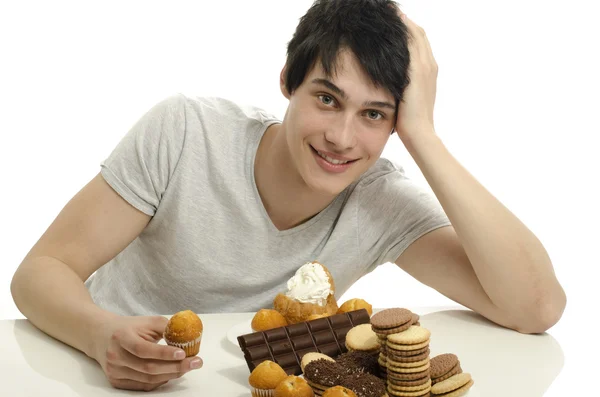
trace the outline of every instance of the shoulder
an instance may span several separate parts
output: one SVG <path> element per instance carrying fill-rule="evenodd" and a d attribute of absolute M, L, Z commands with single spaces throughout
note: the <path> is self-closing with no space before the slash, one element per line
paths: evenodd
<path fill-rule="evenodd" d="M 362 191 L 368 190 L 377 189 L 390 184 L 397 184 L 405 181 L 409 181 L 402 166 L 399 165 L 386 158 L 379 158 L 376 163 L 367 170 L 359 179 L 356 183 L 356 188 Z"/>
<path fill-rule="evenodd" d="M 365 172 L 357 182 L 355 188 L 360 207 L 364 210 L 369 211 L 385 212 L 389 210 L 401 208 L 407 209 L 414 205 L 429 205 L 437 201 L 430 188 L 422 183 L 411 179 L 405 172 L 404 168 L 398 164 L 388 159 L 380 158 L 369 170 Z"/>
<path fill-rule="evenodd" d="M 236 102 L 226 98 L 211 96 L 199 96 L 181 93 L 176 96 L 185 104 L 188 118 L 205 123 L 213 123 L 223 126 L 234 124 L 258 125 L 278 121 L 277 117 L 258 107 L 252 105 Z"/>

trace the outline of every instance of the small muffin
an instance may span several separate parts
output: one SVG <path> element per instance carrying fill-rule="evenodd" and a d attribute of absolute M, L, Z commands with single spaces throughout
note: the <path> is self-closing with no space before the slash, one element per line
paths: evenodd
<path fill-rule="evenodd" d="M 275 389 L 274 397 L 314 397 L 314 392 L 310 385 L 302 378 L 294 375 L 290 375 L 280 382 Z"/>
<path fill-rule="evenodd" d="M 372 309 L 372 305 L 362 299 L 358 298 L 353 298 L 343 303 L 338 310 L 337 314 L 344 313 L 361 309 L 366 309 L 370 317 L 373 311 Z"/>
<path fill-rule="evenodd" d="M 357 397 L 357 396 L 353 391 L 342 386 L 338 385 L 327 389 L 323 392 L 322 397 Z"/>
<path fill-rule="evenodd" d="M 279 383 L 283 381 L 287 377 L 287 373 L 276 363 L 269 360 L 265 360 L 257 366 L 255 368 L 250 375 L 248 381 L 252 389 L 251 393 L 252 397 L 275 397 L 275 389 Z"/>
<path fill-rule="evenodd" d="M 283 327 L 288 325 L 287 321 L 283 315 L 277 311 L 273 309 L 260 309 L 255 315 L 252 320 L 251 325 L 254 332 L 264 331 L 275 328 Z"/>
<path fill-rule="evenodd" d="M 200 347 L 203 330 L 203 325 L 201 319 L 193 312 L 189 310 L 184 310 L 173 315 L 169 320 L 163 336 L 167 345 L 178 347 L 185 351 L 187 357 L 198 355 Z"/>

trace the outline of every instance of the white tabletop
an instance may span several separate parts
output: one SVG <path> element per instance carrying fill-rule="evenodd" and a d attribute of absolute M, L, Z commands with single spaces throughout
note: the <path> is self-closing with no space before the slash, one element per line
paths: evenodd
<path fill-rule="evenodd" d="M 569 381 L 555 382 L 563 369 L 564 355 L 560 345 L 551 332 L 540 335 L 524 335 L 495 325 L 470 311 L 445 307 L 409 308 L 421 316 L 421 324 L 432 332 L 430 345 L 431 356 L 451 352 L 459 357 L 463 371 L 471 373 L 475 383 L 468 397 L 567 395 L 576 390 L 586 390 L 570 386 Z M 141 393 L 118 390 L 111 387 L 98 364 L 83 354 L 47 336 L 25 320 L 0 320 L 0 395 L 15 396 L 81 396 L 138 395 Z M 231 327 L 242 328 L 244 323 L 248 324 L 254 313 L 200 314 L 204 324 L 204 332 L 200 354 L 204 361 L 203 367 L 163 386 L 150 394 L 176 396 L 217 396 L 246 397 L 251 395 L 247 382 L 249 371 L 239 346 L 233 345 L 226 336 Z M 587 380 L 583 377 L 576 380 L 580 386 Z"/>

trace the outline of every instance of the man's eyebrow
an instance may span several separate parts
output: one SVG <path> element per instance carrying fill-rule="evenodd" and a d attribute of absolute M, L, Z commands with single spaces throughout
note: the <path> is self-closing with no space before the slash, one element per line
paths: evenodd
<path fill-rule="evenodd" d="M 335 93 L 342 97 L 342 99 L 347 100 L 348 97 L 344 90 L 343 90 L 330 81 L 326 79 L 320 78 L 316 78 L 312 80 L 312 84 L 322 85 L 326 87 Z M 363 107 L 387 108 L 396 111 L 396 106 L 388 102 L 382 101 L 367 101 L 362 104 Z"/>

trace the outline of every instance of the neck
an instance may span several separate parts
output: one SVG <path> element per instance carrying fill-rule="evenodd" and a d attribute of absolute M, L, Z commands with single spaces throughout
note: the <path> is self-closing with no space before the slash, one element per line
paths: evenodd
<path fill-rule="evenodd" d="M 258 191 L 263 204 L 272 222 L 278 230 L 286 230 L 302 224 L 313 217 L 328 206 L 335 197 L 314 191 L 305 182 L 292 162 L 287 145 L 285 133 L 285 126 L 281 124 L 276 124 L 269 127 L 265 132 L 258 148 L 254 166 L 254 174 Z"/>

